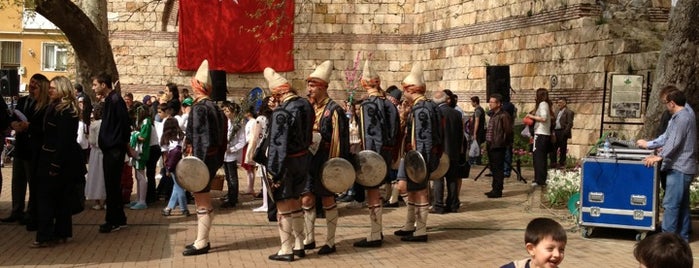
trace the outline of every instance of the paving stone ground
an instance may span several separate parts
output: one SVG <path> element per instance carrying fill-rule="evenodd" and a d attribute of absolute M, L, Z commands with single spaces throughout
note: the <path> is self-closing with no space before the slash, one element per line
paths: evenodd
<path fill-rule="evenodd" d="M 316 267 L 498 267 L 512 260 L 527 257 L 523 240 L 524 229 L 529 220 L 538 217 L 551 217 L 561 222 L 568 231 L 568 242 L 562 267 L 639 267 L 632 254 L 636 231 L 620 229 L 596 229 L 591 238 L 582 237 L 567 209 L 546 208 L 540 204 L 541 194 L 513 177 L 506 180 L 504 197 L 496 200 L 486 198 L 482 193 L 490 190 L 490 178 L 484 176 L 478 180 L 464 179 L 460 198 L 463 204 L 459 212 L 440 215 L 430 214 L 428 218 L 429 243 L 405 243 L 392 234 L 404 223 L 406 207 L 384 208 L 384 246 L 376 249 L 352 248 L 353 242 L 366 236 L 369 231 L 369 217 L 367 208 L 349 208 L 346 203 L 341 203 L 336 239 L 337 253 L 327 256 L 318 256 L 315 250 L 307 251 L 307 257 L 288 263 L 269 261 L 267 256 L 276 252 L 280 245 L 276 223 L 267 222 L 265 213 L 252 213 L 252 208 L 258 207 L 263 202 L 244 195 L 236 209 L 215 209 L 214 225 L 211 234 L 212 251 L 205 255 L 185 257 L 180 254 L 184 246 L 196 238 L 196 217 L 164 217 L 159 214 L 166 202 L 161 200 L 145 210 L 135 211 L 126 209 L 129 227 L 111 234 L 98 234 L 98 225 L 103 223 L 104 211 L 87 210 L 73 217 L 74 237 L 68 243 L 49 248 L 32 249 L 28 247 L 34 239 L 34 232 L 30 233 L 18 224 L 0 223 L 0 266 L 5 267 L 216 267 L 282 267 L 293 266 Z M 0 198 L 0 218 L 9 215 L 11 204 L 11 167 L 7 165 L 2 170 L 4 181 Z M 325 241 L 325 219 L 317 219 L 316 238 L 319 248 Z M 699 243 L 695 232 L 690 243 L 695 256 L 699 256 Z M 246 189 L 247 181 L 241 171 L 240 189 Z M 471 172 L 473 178 L 483 168 L 477 165 Z M 530 168 L 523 171 L 525 178 L 534 177 Z M 212 196 L 221 197 L 225 192 L 214 191 Z M 699 224 L 695 218 L 693 225 Z"/>

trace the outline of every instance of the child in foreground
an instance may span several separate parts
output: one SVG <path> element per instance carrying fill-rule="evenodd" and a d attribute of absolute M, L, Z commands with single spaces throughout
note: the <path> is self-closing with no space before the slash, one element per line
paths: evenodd
<path fill-rule="evenodd" d="M 634 249 L 634 256 L 641 265 L 638 267 L 649 268 L 678 267 L 677 268 L 693 267 L 693 259 L 692 252 L 687 242 L 678 235 L 674 233 L 660 233 L 648 237 L 639 242 Z"/>
<path fill-rule="evenodd" d="M 567 241 L 567 236 L 563 227 L 557 222 L 548 218 L 536 218 L 529 222 L 525 231 L 525 247 L 531 258 L 514 261 L 503 266 L 500 268 L 523 268 L 558 267 L 564 258 L 565 248 Z"/>

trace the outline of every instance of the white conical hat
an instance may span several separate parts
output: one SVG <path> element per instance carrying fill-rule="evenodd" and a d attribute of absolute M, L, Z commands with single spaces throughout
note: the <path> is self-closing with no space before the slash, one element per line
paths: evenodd
<path fill-rule="evenodd" d="M 412 68 L 411 72 L 410 73 L 403 81 L 404 84 L 408 85 L 425 86 L 423 71 L 421 63 L 415 63 Z"/>
<path fill-rule="evenodd" d="M 197 80 L 201 83 L 210 86 L 212 85 L 211 79 L 209 73 L 209 67 L 208 60 L 205 59 L 201 64 L 196 73 L 194 77 Z"/>
<path fill-rule="evenodd" d="M 316 67 L 316 69 L 307 77 L 312 78 L 314 78 L 322 80 L 329 83 L 331 81 L 329 81 L 331 74 L 333 66 L 332 67 L 332 62 L 328 60 L 329 61 L 325 61 Z"/>
<path fill-rule="evenodd" d="M 380 80 L 380 77 L 371 67 L 369 63 L 369 59 L 366 59 L 365 62 L 362 74 L 362 80 L 369 81 L 373 79 Z"/>
<path fill-rule="evenodd" d="M 283 77 L 277 73 L 274 69 L 268 67 L 264 69 L 264 76 L 267 81 L 269 89 L 272 90 L 284 84 L 288 84 L 288 81 Z"/>

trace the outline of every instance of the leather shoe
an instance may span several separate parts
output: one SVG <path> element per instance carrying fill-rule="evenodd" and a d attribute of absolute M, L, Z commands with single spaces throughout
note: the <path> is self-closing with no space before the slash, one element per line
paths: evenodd
<path fill-rule="evenodd" d="M 428 241 L 427 235 L 416 236 L 410 235 L 409 236 L 405 236 L 401 238 L 401 241 L 412 242 L 427 242 L 427 239 Z"/>
<path fill-rule="evenodd" d="M 377 247 L 381 247 L 382 245 L 382 240 L 367 241 L 367 239 L 365 238 L 361 240 L 354 243 L 353 246 L 356 247 L 366 248 Z"/>
<path fill-rule="evenodd" d="M 487 197 L 490 198 L 500 198 L 502 197 L 502 193 L 499 193 L 494 192 L 487 194 Z"/>
<path fill-rule="evenodd" d="M 193 249 L 194 248 L 194 244 L 193 243 L 191 244 L 185 245 L 185 247 L 183 248 L 188 249 Z"/>
<path fill-rule="evenodd" d="M 434 207 L 428 211 L 430 212 L 428 213 L 433 214 L 443 214 L 447 213 L 447 210 L 443 208 L 438 207 Z"/>
<path fill-rule="evenodd" d="M 399 207 L 399 203 L 397 202 L 394 203 L 384 202 L 383 205 L 384 208 L 395 208 Z"/>
<path fill-rule="evenodd" d="M 336 252 L 336 247 L 334 246 L 331 247 L 327 245 L 322 246 L 318 252 L 318 255 L 325 255 L 330 254 Z"/>
<path fill-rule="evenodd" d="M 487 195 L 485 196 L 493 194 L 493 191 L 488 191 L 490 192 L 485 192 L 484 195 Z"/>
<path fill-rule="evenodd" d="M 271 260 L 280 261 L 285 261 L 289 262 L 294 261 L 294 254 L 290 254 L 280 255 L 276 253 L 272 255 L 271 254 L 268 258 Z"/>
<path fill-rule="evenodd" d="M 314 241 L 306 245 L 304 245 L 304 249 L 307 250 L 311 250 L 316 248 L 316 242 Z"/>
<path fill-rule="evenodd" d="M 296 257 L 302 258 L 306 256 L 305 250 L 304 249 L 300 249 L 298 250 L 294 249 L 293 251 L 293 255 L 298 256 Z"/>
<path fill-rule="evenodd" d="M 234 203 L 230 201 L 226 201 L 221 204 L 220 208 L 232 208 L 236 207 L 236 203 Z"/>
<path fill-rule="evenodd" d="M 399 236 L 407 236 L 411 235 L 416 231 L 412 230 L 409 230 L 409 231 L 398 229 L 400 230 L 395 231 L 394 234 L 394 235 Z"/>
<path fill-rule="evenodd" d="M 184 250 L 182 254 L 184 255 L 182 256 L 189 256 L 205 254 L 210 250 L 210 243 L 206 243 L 208 244 L 203 248 L 199 249 L 195 249 L 197 248 L 193 246 Z"/>

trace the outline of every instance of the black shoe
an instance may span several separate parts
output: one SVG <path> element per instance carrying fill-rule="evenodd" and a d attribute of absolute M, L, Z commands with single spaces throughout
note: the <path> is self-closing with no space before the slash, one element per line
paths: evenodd
<path fill-rule="evenodd" d="M 293 251 L 293 255 L 297 257 L 302 258 L 306 256 L 305 250 L 304 249 L 300 249 L 298 250 L 294 249 Z"/>
<path fill-rule="evenodd" d="M 430 212 L 428 213 L 433 214 L 444 214 L 448 212 L 446 209 L 439 207 L 434 207 L 428 211 Z"/>
<path fill-rule="evenodd" d="M 222 203 L 220 207 L 221 208 L 232 208 L 236 207 L 237 204 L 233 202 L 229 201 L 225 201 L 227 202 Z"/>
<path fill-rule="evenodd" d="M 493 191 L 488 191 L 490 192 L 485 192 L 484 195 L 487 195 L 485 196 L 493 194 Z"/>
<path fill-rule="evenodd" d="M 344 197 L 340 198 L 337 199 L 338 202 L 350 202 L 355 200 L 353 195 L 345 195 Z"/>
<path fill-rule="evenodd" d="M 306 245 L 304 245 L 304 249 L 307 250 L 311 250 L 316 248 L 316 242 L 314 241 Z"/>
<path fill-rule="evenodd" d="M 186 245 L 184 245 L 186 246 L 183 248 L 188 249 L 192 248 L 193 250 L 194 246 L 194 243 Z"/>
<path fill-rule="evenodd" d="M 0 222 L 9 223 L 20 221 L 23 217 L 19 217 L 14 215 L 12 215 L 6 218 L 0 219 Z"/>
<path fill-rule="evenodd" d="M 189 256 L 205 254 L 209 252 L 210 248 L 210 243 L 206 243 L 208 244 L 203 248 L 199 249 L 195 249 L 197 248 L 193 246 L 191 247 L 186 249 L 182 252 L 183 256 Z"/>
<path fill-rule="evenodd" d="M 489 198 L 500 198 L 502 197 L 502 193 L 491 192 L 491 193 L 485 195 Z"/>
<path fill-rule="evenodd" d="M 382 206 L 385 208 L 395 208 L 399 207 L 399 203 L 397 202 L 394 203 L 384 202 Z"/>
<path fill-rule="evenodd" d="M 316 253 L 319 255 L 325 255 L 330 254 L 336 252 L 336 247 L 334 246 L 331 247 L 327 245 L 322 246 L 324 247 L 319 248 L 321 249 Z"/>
<path fill-rule="evenodd" d="M 394 235 L 399 236 L 407 236 L 411 235 L 416 231 L 414 230 L 409 230 L 409 231 L 398 229 L 400 230 L 395 231 L 394 234 Z"/>
<path fill-rule="evenodd" d="M 268 258 L 271 260 L 280 261 L 285 261 L 289 262 L 294 261 L 294 255 L 292 254 L 279 255 L 276 253 L 272 255 L 271 254 Z"/>
<path fill-rule="evenodd" d="M 427 239 L 428 241 L 427 235 L 416 236 L 410 235 L 409 236 L 405 236 L 401 238 L 401 241 L 412 242 L 427 242 Z"/>
<path fill-rule="evenodd" d="M 127 227 L 127 225 L 126 224 L 122 225 L 113 224 L 109 223 L 105 223 L 105 224 L 100 225 L 99 230 L 100 233 L 109 233 L 114 232 Z M 29 226 L 26 227 L 29 228 Z"/>
<path fill-rule="evenodd" d="M 492 173 L 488 173 L 488 174 L 483 175 L 486 177 L 491 177 L 494 175 Z"/>
<path fill-rule="evenodd" d="M 353 246 L 355 247 L 368 248 L 377 247 L 381 247 L 382 245 L 382 240 L 367 241 L 366 237 L 365 239 L 363 239 L 354 243 Z"/>
<path fill-rule="evenodd" d="M 511 176 L 511 174 L 509 173 L 505 173 L 504 176 L 506 178 L 510 178 Z"/>

